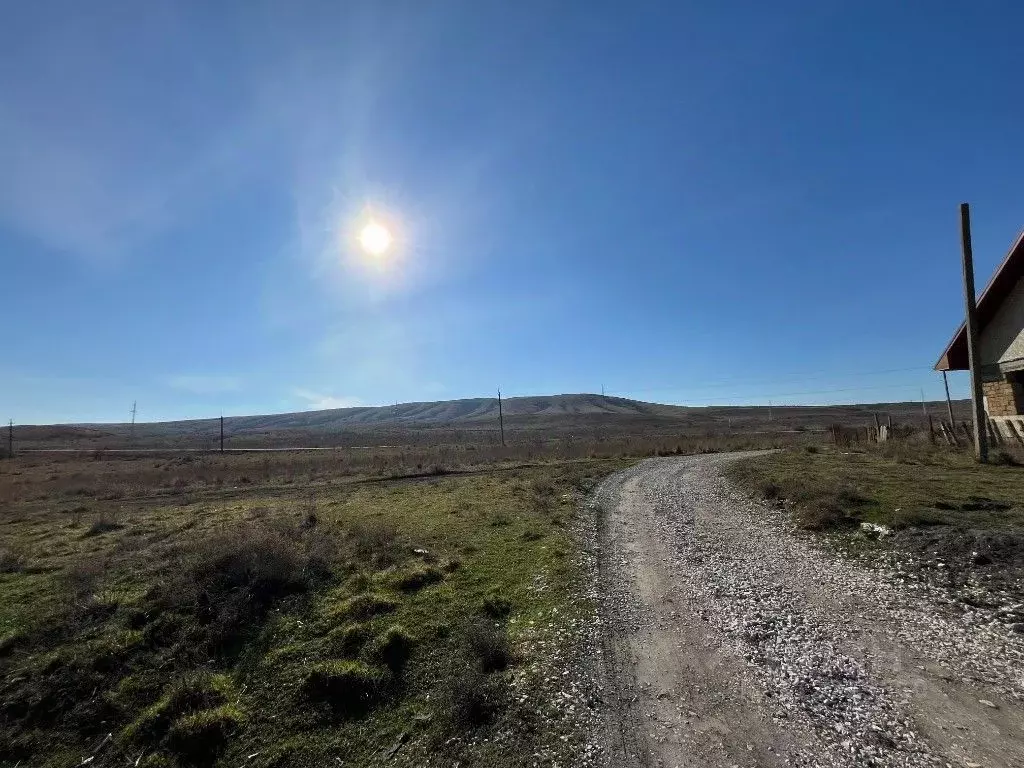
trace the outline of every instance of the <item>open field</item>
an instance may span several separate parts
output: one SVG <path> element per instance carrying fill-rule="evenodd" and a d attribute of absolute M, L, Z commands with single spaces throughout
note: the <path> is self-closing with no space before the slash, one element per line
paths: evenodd
<path fill-rule="evenodd" d="M 156 459 L 22 458 L 0 463 L 0 497 L 3 501 L 0 590 L 0 763 L 75 767 L 94 755 L 93 764 L 185 765 L 368 765 L 390 754 L 390 764 L 425 765 L 436 755 L 480 765 L 530 765 L 539 753 L 553 757 L 574 747 L 571 719 L 551 707 L 544 681 L 580 610 L 577 544 L 571 531 L 580 495 L 595 479 L 628 462 L 620 457 L 484 467 L 464 476 L 433 475 L 393 480 L 346 475 L 339 458 L 272 455 Z"/>
<path fill-rule="evenodd" d="M 507 443 L 522 449 L 562 454 L 565 444 L 636 438 L 664 441 L 676 437 L 694 438 L 711 435 L 789 434 L 795 432 L 821 432 L 834 422 L 856 427 L 873 424 L 875 415 L 920 427 L 925 423 L 920 402 L 818 406 L 735 406 L 683 407 L 597 395 L 582 394 L 507 399 L 503 407 Z M 500 444 L 497 400 L 481 398 L 427 403 L 406 403 L 386 407 L 345 409 L 225 418 L 225 432 L 227 448 L 400 446 L 458 445 L 485 448 Z M 30 449 L 74 448 L 84 450 L 124 448 L 216 449 L 219 444 L 219 419 L 155 423 L 63 425 L 14 427 L 15 448 Z M 956 419 L 968 418 L 968 402 L 953 402 Z M 937 416 L 946 412 L 946 403 L 928 403 L 928 410 Z"/>
<path fill-rule="evenodd" d="M 605 647 L 621 647 L 638 629 L 627 610 L 610 624 L 597 622 L 599 603 L 618 600 L 616 589 L 594 586 L 592 519 L 581 514 L 583 499 L 600 480 L 646 456 L 661 456 L 621 489 L 621 525 L 633 526 L 633 510 L 667 499 L 707 502 L 702 525 L 738 513 L 759 521 L 763 511 L 734 511 L 711 468 L 728 465 L 734 480 L 790 512 L 804 528 L 823 531 L 857 556 L 895 550 L 942 554 L 943 589 L 985 586 L 993 613 L 1019 599 L 1024 559 L 1024 469 L 1010 465 L 977 467 L 966 454 L 907 441 L 847 450 L 824 445 L 820 434 L 802 430 L 777 434 L 556 437 L 502 447 L 472 443 L 313 452 L 120 454 L 102 449 L 69 454 L 23 454 L 0 464 L 0 763 L 43 766 L 120 765 L 178 768 L 191 766 L 462 765 L 606 764 L 603 723 L 642 733 L 646 727 L 594 685 L 587 666 L 600 655 L 593 628 L 603 627 Z M 687 556 L 692 542 L 659 553 L 672 542 L 655 516 L 640 556 L 658 564 Z M 815 755 L 818 715 L 811 712 L 810 731 L 777 742 L 794 754 Z M 682 676 L 671 695 L 693 689 L 693 711 L 715 706 L 699 689 L 704 678 Z M 702 749 L 730 766 L 749 753 L 742 738 L 720 756 L 712 738 Z M 742 461 L 699 455 L 758 448 L 786 449 Z M 883 542 L 856 534 L 861 520 L 895 528 Z M 695 623 L 696 647 L 729 652 Z M 767 528 L 754 537 L 770 550 L 789 547 Z M 604 573 L 630 573 L 632 556 L 603 563 Z M 649 607 L 666 621 L 680 621 L 670 600 Z M 632 656 L 623 652 L 621 674 L 634 675 Z M 753 537 L 750 519 L 727 528 Z M 677 588 L 703 589 L 706 573 Z M 705 561 L 719 564 L 736 555 L 722 550 Z M 710 621 L 704 614 L 687 612 L 688 621 Z M 636 493 L 650 482 L 657 493 Z"/>

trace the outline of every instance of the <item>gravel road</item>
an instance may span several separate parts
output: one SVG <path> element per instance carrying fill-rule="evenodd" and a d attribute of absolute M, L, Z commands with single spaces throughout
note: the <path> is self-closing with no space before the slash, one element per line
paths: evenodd
<path fill-rule="evenodd" d="M 973 624 L 944 594 L 888 571 L 863 567 L 821 549 L 792 530 L 783 511 L 751 501 L 721 477 L 721 467 L 743 453 L 646 460 L 603 481 L 590 500 L 595 516 L 596 583 L 602 632 L 599 641 L 610 760 L 613 766 L 957 766 L 964 768 L 1024 766 L 1024 637 L 999 623 Z"/>

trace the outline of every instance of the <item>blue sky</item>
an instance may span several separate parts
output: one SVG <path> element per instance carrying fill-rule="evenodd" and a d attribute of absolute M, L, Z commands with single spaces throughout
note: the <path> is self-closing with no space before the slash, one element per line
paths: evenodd
<path fill-rule="evenodd" d="M 929 370 L 961 317 L 957 205 L 972 202 L 979 290 L 1024 223 L 1020 29 L 1024 8 L 1010 2 L 516 2 L 18 3 L 7 8 L 0 34 L 0 280 L 3 298 L 0 410 L 20 423 L 124 420 L 133 399 L 146 420 L 488 395 L 596 391 L 680 403 L 843 402 L 942 397 L 941 377 Z M 366 259 L 351 246 L 356 227 L 370 215 L 394 229 L 397 246 L 382 263 Z M 957 375 L 953 395 L 967 392 Z"/>

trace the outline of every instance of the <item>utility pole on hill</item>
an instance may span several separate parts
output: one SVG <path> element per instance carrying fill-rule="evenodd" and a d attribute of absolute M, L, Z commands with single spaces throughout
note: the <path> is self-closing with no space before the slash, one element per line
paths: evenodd
<path fill-rule="evenodd" d="M 505 441 L 503 423 L 503 418 L 502 401 L 500 389 L 499 388 L 498 393 L 499 426 L 500 428 L 501 441 L 502 447 L 505 447 Z"/>
<path fill-rule="evenodd" d="M 134 440 L 135 429 L 134 431 L 136 417 L 137 407 L 137 401 L 133 401 L 133 404 L 130 413 L 131 418 L 130 425 L 130 439 Z"/>
<path fill-rule="evenodd" d="M 978 345 L 978 331 L 976 317 L 976 302 L 970 222 L 969 203 L 960 203 L 961 225 L 962 261 L 966 317 L 965 322 L 971 383 L 974 440 L 977 460 L 983 463 L 987 461 L 988 455 L 986 414 L 984 408 Z"/>
<path fill-rule="evenodd" d="M 13 450 L 13 419 L 10 419 L 8 427 L 8 458 L 13 458 L 14 455 Z"/>
<path fill-rule="evenodd" d="M 224 453 L 224 417 L 221 413 L 220 420 L 220 453 Z"/>

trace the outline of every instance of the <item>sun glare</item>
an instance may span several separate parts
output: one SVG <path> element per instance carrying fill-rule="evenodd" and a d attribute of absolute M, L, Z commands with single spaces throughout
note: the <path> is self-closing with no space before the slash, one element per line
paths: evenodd
<path fill-rule="evenodd" d="M 393 242 L 393 236 L 388 228 L 376 221 L 371 220 L 365 224 L 358 234 L 358 240 L 363 251 L 367 254 L 373 256 L 382 256 L 390 250 Z"/>

